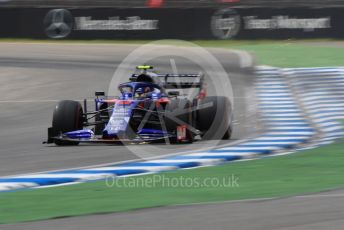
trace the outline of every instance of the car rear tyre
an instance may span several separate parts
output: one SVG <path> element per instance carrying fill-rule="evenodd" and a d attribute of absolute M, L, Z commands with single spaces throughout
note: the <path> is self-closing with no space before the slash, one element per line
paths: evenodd
<path fill-rule="evenodd" d="M 224 140 L 229 140 L 231 138 L 232 134 L 232 126 L 231 124 L 225 133 L 222 138 Z"/>
<path fill-rule="evenodd" d="M 199 109 L 197 111 L 197 121 L 199 130 L 202 132 L 202 139 L 207 140 L 215 140 L 226 139 L 226 140 L 230 139 L 232 132 L 232 110 L 230 101 L 227 97 L 219 96 L 210 96 L 212 97 L 207 97 L 203 99 L 199 105 Z"/>

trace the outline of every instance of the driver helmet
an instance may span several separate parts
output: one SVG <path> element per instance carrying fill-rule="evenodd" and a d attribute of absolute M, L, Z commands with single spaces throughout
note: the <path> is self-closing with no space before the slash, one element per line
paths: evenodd
<path fill-rule="evenodd" d="M 144 92 L 143 88 L 141 87 L 137 89 L 136 88 L 135 95 L 137 97 L 141 97 Z"/>

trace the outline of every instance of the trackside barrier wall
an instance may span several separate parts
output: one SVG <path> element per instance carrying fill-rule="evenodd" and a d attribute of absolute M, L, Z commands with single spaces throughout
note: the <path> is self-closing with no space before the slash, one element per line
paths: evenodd
<path fill-rule="evenodd" d="M 344 20 L 344 8 L 294 8 L 225 8 L 221 9 L 203 8 L 174 9 L 168 8 L 157 9 L 137 8 L 120 9 L 116 8 L 79 8 L 64 9 L 42 8 L 0 8 L 0 37 L 5 38 L 76 39 L 236 39 L 277 39 L 300 38 L 344 38 L 344 28 L 341 24 Z"/>

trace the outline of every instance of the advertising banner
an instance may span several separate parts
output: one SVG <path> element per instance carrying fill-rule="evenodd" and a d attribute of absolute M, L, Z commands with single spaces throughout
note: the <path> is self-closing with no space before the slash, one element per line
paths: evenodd
<path fill-rule="evenodd" d="M 0 13 L 0 37 L 15 37 L 49 39 L 237 39 L 277 39 L 300 38 L 344 38 L 344 30 L 341 24 L 344 19 L 343 8 L 325 8 L 321 9 L 303 8 L 285 8 L 281 9 L 269 8 L 233 8 L 213 9 L 209 8 L 189 9 L 157 9 L 141 8 L 119 9 L 47 9 L 43 8 L 27 9 L 17 9 L 1 8 Z"/>

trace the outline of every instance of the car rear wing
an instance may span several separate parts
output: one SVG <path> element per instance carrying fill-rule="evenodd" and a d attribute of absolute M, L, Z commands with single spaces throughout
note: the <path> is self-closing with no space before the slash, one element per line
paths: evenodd
<path fill-rule="evenodd" d="M 203 74 L 154 74 L 152 77 L 154 83 L 158 84 L 161 86 L 166 89 L 178 89 L 197 88 L 202 89 L 203 87 L 204 79 Z M 139 75 L 134 74 L 131 78 L 130 81 L 135 81 Z"/>
<path fill-rule="evenodd" d="M 196 88 L 203 88 L 203 75 L 199 74 L 168 74 L 164 75 L 158 75 L 159 82 L 164 88 L 169 89 L 175 89 Z"/>

